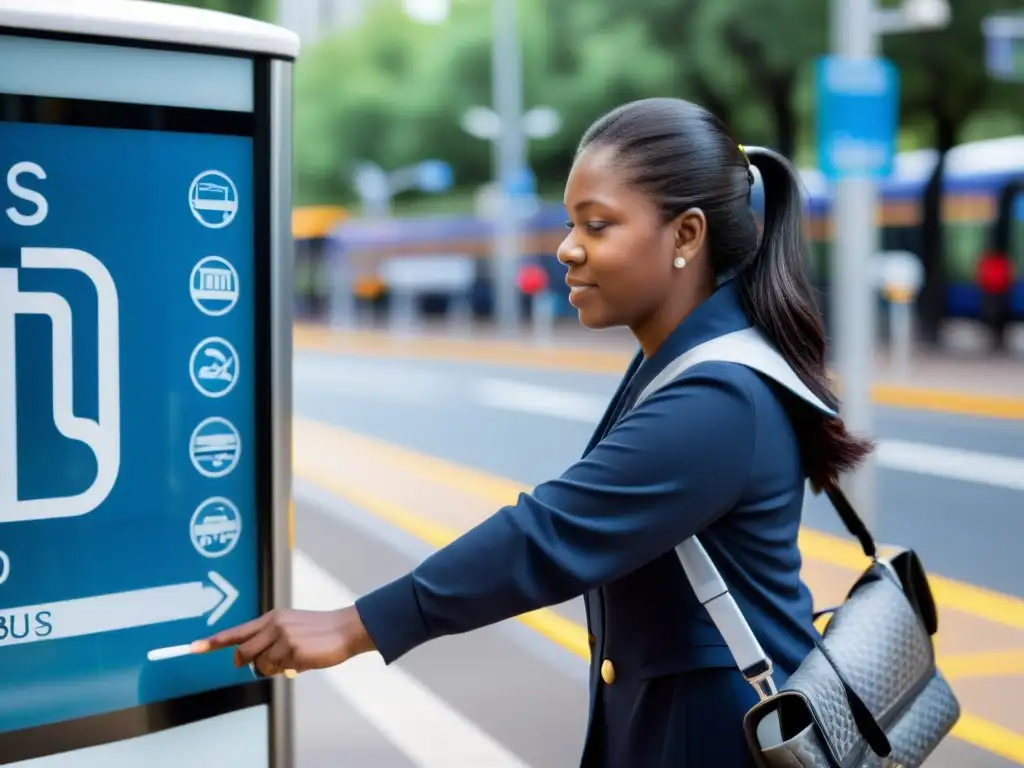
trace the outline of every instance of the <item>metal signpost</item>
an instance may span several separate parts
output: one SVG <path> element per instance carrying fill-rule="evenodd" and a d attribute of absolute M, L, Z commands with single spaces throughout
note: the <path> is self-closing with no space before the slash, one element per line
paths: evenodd
<path fill-rule="evenodd" d="M 284 680 L 257 680 L 247 668 L 235 669 L 230 650 L 196 657 L 180 650 L 192 641 L 290 602 L 289 506 L 291 453 L 291 78 L 299 43 L 292 33 L 255 21 L 178 6 L 144 2 L 69 3 L 63 0 L 6 0 L 0 9 L 0 384 L 0 764 L 30 768 L 228 768 L 289 768 L 291 761 L 290 684 Z"/>
<path fill-rule="evenodd" d="M 837 0 L 834 4 L 837 55 L 825 57 L 817 63 L 817 114 L 820 169 L 835 183 L 833 250 L 831 269 L 830 304 L 833 310 L 835 362 L 841 381 L 843 416 L 851 430 L 866 437 L 872 434 L 870 385 L 872 380 L 877 300 L 872 277 L 872 259 L 877 247 L 876 207 L 878 179 L 891 173 L 898 125 L 898 82 L 895 66 L 874 56 L 874 3 L 870 0 Z M 875 470 L 871 458 L 847 483 L 852 500 L 869 525 L 875 521 Z"/>
<path fill-rule="evenodd" d="M 899 7 L 879 8 L 875 0 L 832 0 L 833 55 L 819 60 L 817 73 L 819 165 L 824 175 L 836 184 L 833 206 L 834 227 L 830 293 L 836 366 L 841 379 L 844 418 L 853 431 L 869 437 L 872 431 L 870 391 L 877 311 L 877 296 L 871 275 L 873 258 L 879 242 L 876 223 L 877 181 L 891 173 L 897 138 L 899 103 L 897 70 L 891 63 L 875 56 L 878 36 L 946 26 L 951 16 L 948 0 L 904 0 Z M 873 456 L 845 486 L 869 526 L 875 522 L 875 470 Z"/>

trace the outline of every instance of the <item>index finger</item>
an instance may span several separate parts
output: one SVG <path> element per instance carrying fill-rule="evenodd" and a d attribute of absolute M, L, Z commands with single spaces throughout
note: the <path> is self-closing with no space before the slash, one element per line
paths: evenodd
<path fill-rule="evenodd" d="M 239 645 L 255 635 L 263 628 L 269 618 L 267 614 L 235 627 L 224 630 L 207 638 L 193 642 L 190 647 L 192 653 L 205 653 L 225 648 Z"/>

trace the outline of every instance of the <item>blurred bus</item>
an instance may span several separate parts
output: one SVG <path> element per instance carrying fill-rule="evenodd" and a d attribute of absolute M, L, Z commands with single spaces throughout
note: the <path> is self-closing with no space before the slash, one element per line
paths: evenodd
<path fill-rule="evenodd" d="M 1004 190 L 1024 180 L 1024 135 L 958 145 L 947 156 L 944 178 L 942 210 L 947 287 L 945 313 L 947 318 L 978 318 L 981 294 L 976 281 L 976 265 L 981 253 L 988 247 Z M 493 226 L 476 216 L 437 216 L 376 221 L 308 216 L 322 226 L 295 229 L 301 251 L 322 257 L 323 245 L 331 234 L 342 256 L 358 266 L 359 286 L 373 285 L 375 300 L 386 300 L 387 286 L 380 278 L 380 265 L 397 257 L 416 258 L 442 253 L 471 255 L 478 262 L 471 304 L 477 315 L 489 315 L 493 308 L 492 272 Z M 878 217 L 881 250 L 900 249 L 920 253 L 921 196 L 937 160 L 934 149 L 900 153 L 893 174 L 881 184 Z M 564 209 L 558 204 L 545 205 L 523 225 L 521 243 L 524 263 L 540 263 L 549 273 L 550 283 L 560 298 L 560 312 L 573 315 L 563 282 L 564 270 L 552 256 L 566 234 Z M 815 284 L 824 294 L 828 288 L 828 270 L 832 230 L 832 197 L 827 182 L 816 169 L 800 171 L 806 188 L 809 230 L 813 251 L 809 267 Z M 1010 249 L 1016 268 L 1013 302 L 1014 318 L 1024 321 L 1024 205 L 1002 206 L 1010 221 Z M 321 305 L 327 283 L 320 271 L 323 265 L 310 263 L 305 291 Z M 754 210 L 761 211 L 760 184 L 754 192 Z"/>
<path fill-rule="evenodd" d="M 1024 321 L 1024 208 L 1019 195 L 1013 195 L 1009 205 L 1000 203 L 1005 191 L 1019 186 L 1024 177 L 1024 135 L 962 144 L 949 152 L 946 159 L 943 183 L 942 217 L 946 286 L 945 317 L 978 319 L 980 306 L 980 292 L 976 277 L 979 257 L 990 247 L 994 231 L 999 226 L 1007 227 L 1009 250 L 1016 268 L 1013 302 L 1015 318 Z M 881 250 L 907 250 L 920 255 L 923 191 L 934 169 L 937 156 L 935 150 L 920 150 L 899 154 L 892 176 L 881 184 L 878 217 Z M 808 188 L 810 233 L 814 251 L 812 271 L 823 289 L 827 287 L 829 259 L 832 234 L 831 198 L 824 180 L 818 171 L 804 171 L 804 178 Z"/>

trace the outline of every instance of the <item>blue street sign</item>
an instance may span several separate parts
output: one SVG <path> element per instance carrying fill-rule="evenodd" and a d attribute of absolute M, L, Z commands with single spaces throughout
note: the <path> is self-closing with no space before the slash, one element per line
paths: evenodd
<path fill-rule="evenodd" d="M 439 160 L 428 160 L 419 164 L 419 186 L 423 191 L 436 193 L 445 191 L 451 187 L 453 182 L 453 174 L 451 166 L 446 162 Z"/>
<path fill-rule="evenodd" d="M 817 122 L 819 163 L 821 171 L 831 179 L 855 177 L 866 178 L 881 178 L 891 174 L 898 129 L 898 72 L 895 66 L 883 59 L 852 59 L 830 56 L 817 61 Z"/>
<path fill-rule="evenodd" d="M 229 651 L 173 662 L 148 660 L 151 651 L 188 642 L 259 615 L 256 452 L 253 448 L 256 405 L 256 328 L 253 140 L 243 136 L 0 122 L 0 236 L 0 596 L 0 666 L 3 670 L 0 734 L 251 682 L 251 671 L 232 667 Z"/>
<path fill-rule="evenodd" d="M 528 167 L 523 167 L 516 172 L 507 180 L 505 193 L 512 197 L 533 197 L 536 193 L 536 180 L 532 170 Z"/>

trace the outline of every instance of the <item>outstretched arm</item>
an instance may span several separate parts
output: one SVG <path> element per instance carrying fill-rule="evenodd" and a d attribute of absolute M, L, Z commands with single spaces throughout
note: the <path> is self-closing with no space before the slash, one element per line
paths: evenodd
<path fill-rule="evenodd" d="M 710 375 L 720 364 L 709 364 L 653 395 L 626 417 L 584 458 L 558 478 L 537 487 L 434 554 L 408 574 L 336 611 L 277 610 L 193 644 L 194 653 L 235 647 L 235 665 L 252 664 L 264 675 L 329 667 L 376 648 L 388 664 L 429 639 L 476 629 L 542 607 L 559 603 L 638 568 L 708 525 L 736 504 L 747 481 L 754 444 L 755 424 L 752 402 L 736 369 L 718 369 L 718 377 Z"/>
<path fill-rule="evenodd" d="M 685 380 L 660 390 L 619 422 L 586 458 L 574 464 L 560 478 L 543 483 L 425 560 L 410 573 L 356 600 L 356 608 L 377 650 L 389 664 L 423 642 L 440 636 L 465 632 L 572 598 L 645 564 L 714 521 L 737 502 L 748 476 L 754 441 L 754 408 L 741 379 L 730 374 L 708 375 L 715 368 L 705 367 L 706 373 L 687 376 Z"/>

